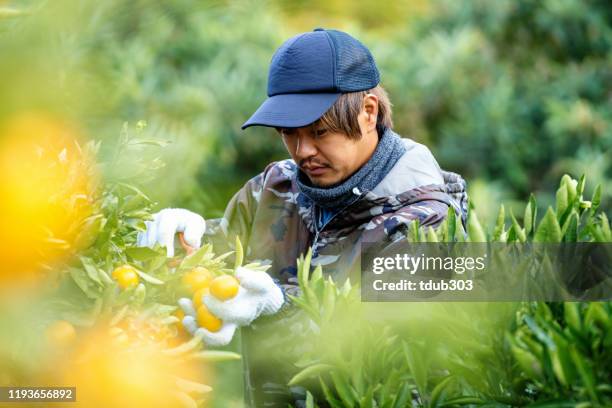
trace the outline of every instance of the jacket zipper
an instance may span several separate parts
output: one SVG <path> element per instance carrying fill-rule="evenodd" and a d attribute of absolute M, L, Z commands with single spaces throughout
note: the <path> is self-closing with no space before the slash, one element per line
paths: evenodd
<path fill-rule="evenodd" d="M 314 226 L 315 232 L 315 236 L 311 245 L 313 249 L 317 243 L 320 234 L 325 228 L 335 217 L 357 201 L 364 195 L 358 188 L 353 188 L 353 193 L 358 196 L 339 211 L 334 214 L 326 223 L 322 225 L 320 230 L 318 226 L 320 217 L 320 212 L 315 210 L 319 209 L 315 203 L 313 203 L 313 212 L 315 213 L 315 217 L 312 218 L 315 219 Z"/>

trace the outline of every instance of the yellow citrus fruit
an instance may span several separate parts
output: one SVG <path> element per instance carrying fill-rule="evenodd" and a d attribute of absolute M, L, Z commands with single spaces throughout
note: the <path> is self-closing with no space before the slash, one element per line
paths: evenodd
<path fill-rule="evenodd" d="M 128 265 L 118 266 L 112 273 L 112 276 L 117 282 L 121 288 L 125 289 L 137 286 L 139 282 L 139 278 L 137 273 L 135 269 Z"/>
<path fill-rule="evenodd" d="M 213 277 L 212 273 L 207 269 L 203 267 L 196 267 L 183 275 L 182 281 L 185 286 L 193 293 L 200 289 L 204 287 L 208 287 Z"/>
<path fill-rule="evenodd" d="M 208 287 L 204 287 L 196 291 L 193 297 L 193 303 L 194 307 L 196 310 L 203 304 L 202 299 L 203 296 L 208 294 L 209 293 L 209 289 Z"/>
<path fill-rule="evenodd" d="M 238 292 L 239 287 L 239 283 L 237 279 L 230 275 L 223 275 L 213 279 L 210 285 L 210 293 L 217 298 L 221 300 L 227 300 L 232 298 L 236 296 Z"/>
<path fill-rule="evenodd" d="M 204 328 L 211 332 L 216 332 L 220 330 L 223 323 L 223 321 L 211 313 L 205 305 L 201 305 L 197 310 L 197 321 L 199 326 Z"/>
<path fill-rule="evenodd" d="M 68 345 L 74 341 L 76 337 L 76 330 L 72 324 L 64 320 L 60 320 L 54 322 L 46 329 L 45 334 L 48 342 L 52 345 L 56 347 L 60 347 Z"/>

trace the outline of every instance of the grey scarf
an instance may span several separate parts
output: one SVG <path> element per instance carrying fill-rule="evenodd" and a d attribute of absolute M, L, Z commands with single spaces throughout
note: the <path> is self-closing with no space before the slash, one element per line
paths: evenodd
<path fill-rule="evenodd" d="M 349 205 L 356 200 L 357 195 L 370 191 L 379 184 L 405 152 L 406 148 L 397 134 L 390 129 L 386 129 L 382 134 L 371 158 L 359 170 L 346 180 L 337 185 L 326 188 L 315 187 L 310 182 L 306 174 L 298 169 L 297 186 L 301 192 L 319 206 L 328 209 L 338 209 Z"/>

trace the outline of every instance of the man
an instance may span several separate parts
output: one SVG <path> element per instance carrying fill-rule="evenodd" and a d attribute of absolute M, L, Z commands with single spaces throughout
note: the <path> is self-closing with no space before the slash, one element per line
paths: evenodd
<path fill-rule="evenodd" d="M 359 279 L 359 245 L 366 242 L 392 242 L 404 238 L 404 232 L 414 220 L 422 226 L 437 226 L 446 216 L 449 206 L 465 221 L 467 213 L 467 199 L 464 180 L 456 174 L 442 171 L 427 147 L 407 139 L 402 139 L 392 131 L 391 105 L 385 91 L 380 85 L 380 76 L 373 57 L 366 47 L 348 34 L 334 30 L 317 29 L 288 39 L 274 54 L 269 71 L 268 98 L 242 127 L 263 126 L 276 128 L 292 159 L 269 164 L 262 173 L 248 181 L 229 203 L 222 219 L 209 221 L 206 238 L 220 246 L 238 234 L 247 249 L 247 258 L 271 260 L 270 274 L 239 270 L 240 292 L 235 299 L 223 303 L 205 295 L 204 301 L 212 312 L 225 322 L 218 334 L 197 327 L 190 301 L 185 299 L 179 302 L 187 314 L 184 323 L 189 330 L 202 336 L 205 342 L 213 345 L 228 344 L 237 327 L 251 325 L 242 334 L 248 404 L 255 406 L 284 406 L 300 398 L 286 388 L 286 373 L 282 373 L 268 352 L 259 353 L 261 360 L 251 356 L 254 350 L 266 346 L 272 351 L 276 340 L 282 340 L 293 315 L 283 295 L 296 292 L 296 258 L 313 248 L 313 264 L 321 264 L 325 273 L 340 282 L 349 277 Z M 174 234 L 181 231 L 190 245 L 199 246 L 205 227 L 201 217 L 186 210 L 168 209 L 157 214 L 139 240 L 142 245 L 163 244 L 172 255 Z M 277 318 L 254 320 L 261 315 L 273 315 L 283 307 Z"/>

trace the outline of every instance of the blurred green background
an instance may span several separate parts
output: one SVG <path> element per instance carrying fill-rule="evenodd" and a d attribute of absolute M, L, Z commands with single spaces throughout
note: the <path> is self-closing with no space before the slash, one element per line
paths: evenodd
<path fill-rule="evenodd" d="M 157 172 L 148 189 L 161 206 L 185 206 L 211 217 L 219 215 L 231 195 L 270 161 L 287 156 L 280 141 L 270 128 L 239 130 L 241 125 L 265 98 L 268 64 L 275 49 L 289 36 L 320 26 L 345 30 L 362 40 L 373 52 L 382 73 L 382 82 L 391 95 L 397 132 L 430 146 L 442 167 L 460 173 L 469 181 L 471 195 L 486 223 L 499 202 L 526 198 L 529 192 L 551 193 L 563 172 L 577 177 L 586 172 L 589 186 L 604 183 L 604 209 L 611 190 L 612 97 L 612 8 L 607 1 L 552 0 L 546 1 L 399 1 L 376 4 L 338 0 L 314 1 L 150 1 L 32 1 L 0 1 L 1 116 L 24 110 L 40 109 L 54 111 L 77 121 L 89 137 L 103 139 L 105 148 L 111 151 L 126 121 L 131 127 L 144 120 L 148 138 L 169 143 L 159 155 L 166 168 Z M 127 176 L 131 169 L 112 169 Z"/>
<path fill-rule="evenodd" d="M 116 1 L 0 1 L 0 121 L 23 111 L 52 112 L 77 124 L 87 138 L 103 140 L 102 155 L 112 155 L 122 134 L 138 129 L 150 143 L 164 146 L 153 156 L 144 158 L 150 165 L 104 169 L 107 177 L 141 180 L 142 187 L 161 207 L 186 207 L 209 217 L 219 216 L 231 195 L 270 161 L 288 157 L 274 130 L 264 128 L 241 131 L 240 126 L 265 98 L 268 64 L 275 49 L 288 37 L 320 26 L 348 31 L 371 48 L 394 106 L 394 119 L 397 132 L 429 146 L 443 168 L 463 174 L 483 223 L 490 224 L 501 201 L 511 208 L 534 191 L 542 208 L 551 203 L 561 174 L 587 175 L 587 186 L 604 185 L 603 209 L 610 208 L 612 176 L 612 6 L 605 0 L 480 1 L 422 0 L 375 3 L 344 0 L 207 1 L 177 0 L 170 2 L 147 0 Z M 237 363 L 230 371 L 222 392 L 234 395 L 242 388 Z"/>

